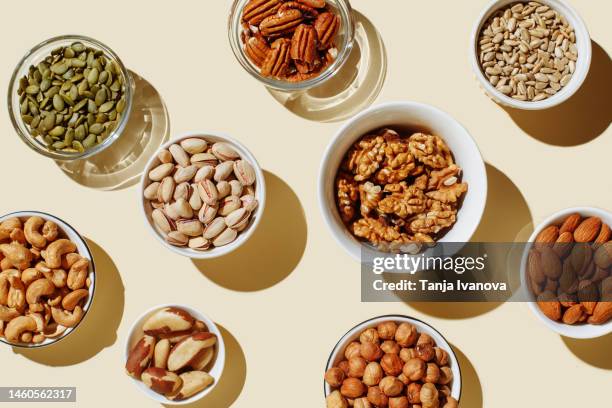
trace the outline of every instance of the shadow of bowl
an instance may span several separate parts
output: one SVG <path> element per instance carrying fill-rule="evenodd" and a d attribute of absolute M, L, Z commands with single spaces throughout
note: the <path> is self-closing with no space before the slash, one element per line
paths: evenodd
<path fill-rule="evenodd" d="M 287 109 L 296 115 L 309 120 L 320 122 L 332 122 L 344 120 L 367 107 L 377 98 L 385 81 L 387 69 L 387 58 L 385 46 L 380 34 L 370 20 L 362 14 L 354 10 L 355 32 L 355 42 L 350 55 L 338 73 L 321 85 L 307 91 L 288 93 L 275 90 L 269 88 L 268 92 Z"/>
<path fill-rule="evenodd" d="M 483 395 L 482 386 L 476 370 L 473 365 L 467 357 L 456 345 L 452 344 L 452 347 L 457 357 L 461 371 L 462 385 L 462 389 L 460 402 L 460 406 L 472 408 L 481 408 L 484 406 L 483 401 Z"/>
<path fill-rule="evenodd" d="M 169 137 L 169 117 L 168 112 L 161 97 L 154 87 L 147 81 L 134 72 L 130 71 L 135 83 L 134 104 L 127 124 L 121 136 L 107 149 L 87 159 L 68 162 L 56 162 L 61 170 L 71 179 L 81 185 L 91 188 L 103 190 L 115 190 L 127 188 L 137 183 L 144 168 L 149 158 Z"/>
<path fill-rule="evenodd" d="M 219 408 L 223 408 L 230 407 L 239 397 L 244 387 L 247 373 L 247 365 L 244 353 L 240 345 L 236 339 L 224 326 L 217 325 L 222 334 L 226 349 L 226 358 L 225 369 L 217 385 L 211 393 L 202 399 L 191 404 L 185 405 L 188 408 L 208 408 L 212 407 Z M 170 408 L 176 405 L 172 405 L 162 404 L 166 407 Z"/>
<path fill-rule="evenodd" d="M 593 339 L 576 339 L 565 337 L 561 337 L 567 348 L 578 358 L 584 362 L 594 367 L 607 370 L 612 370 L 612 355 L 609 350 L 612 350 L 612 333 L 605 336 Z"/>
<path fill-rule="evenodd" d="M 81 363 L 92 358 L 106 348 L 111 346 L 117 341 L 117 332 L 124 310 L 124 287 L 118 270 L 111 258 L 102 248 L 90 239 L 86 239 L 93 256 L 96 266 L 96 293 L 91 308 L 82 322 L 75 331 L 64 339 L 47 347 L 35 349 L 14 348 L 13 351 L 32 361 L 49 366 L 67 366 Z"/>
<path fill-rule="evenodd" d="M 612 110 L 609 102 L 612 91 L 612 61 L 604 49 L 596 42 L 592 40 L 592 61 L 589 73 L 584 83 L 574 96 L 562 104 L 547 110 L 530 111 L 520 110 L 502 106 L 514 121 L 521 129 L 534 138 L 546 144 L 558 146 L 575 146 L 589 142 L 601 135 L 609 126 L 612 119 Z"/>
<path fill-rule="evenodd" d="M 260 224 L 251 238 L 229 256 L 221 257 L 207 260 L 192 260 L 194 264 L 203 275 L 220 286 L 234 291 L 251 292 L 266 289 L 277 284 L 290 275 L 299 263 L 305 250 L 307 235 L 307 225 L 303 209 L 298 198 L 291 188 L 281 179 L 268 171 L 264 171 L 267 193 L 266 206 Z"/>

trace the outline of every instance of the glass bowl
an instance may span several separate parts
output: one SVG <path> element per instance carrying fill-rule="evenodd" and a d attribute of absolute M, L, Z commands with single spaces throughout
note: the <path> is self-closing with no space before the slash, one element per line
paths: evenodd
<path fill-rule="evenodd" d="M 327 4 L 335 11 L 340 18 L 341 22 L 341 26 L 337 35 L 337 43 L 338 55 L 332 64 L 331 64 L 316 77 L 300 82 L 289 82 L 269 77 L 265 77 L 260 74 L 260 69 L 249 59 L 244 50 L 244 45 L 242 41 L 242 17 L 244 8 L 250 0 L 234 0 L 229 19 L 229 39 L 234 54 L 238 61 L 249 74 L 270 88 L 286 92 L 303 91 L 320 85 L 332 77 L 339 71 L 350 55 L 354 41 L 355 27 L 352 8 L 348 0 L 327 0 Z"/>
<path fill-rule="evenodd" d="M 55 160 L 68 161 L 82 159 L 92 156 L 106 149 L 119 138 L 125 128 L 132 109 L 134 90 L 135 85 L 132 76 L 120 59 L 109 47 L 94 39 L 79 35 L 65 35 L 46 40 L 32 48 L 20 61 L 14 71 L 10 83 L 8 93 L 8 104 L 11 121 L 18 135 L 27 145 L 38 153 Z M 29 68 L 41 62 L 57 48 L 69 45 L 75 42 L 80 42 L 89 47 L 101 50 L 107 58 L 115 62 L 119 68 L 124 79 L 124 91 L 126 106 L 115 128 L 109 134 L 103 142 L 81 152 L 67 152 L 50 150 L 40 136 L 34 137 L 21 117 L 20 110 L 20 98 L 17 92 L 21 78 L 27 75 Z"/>

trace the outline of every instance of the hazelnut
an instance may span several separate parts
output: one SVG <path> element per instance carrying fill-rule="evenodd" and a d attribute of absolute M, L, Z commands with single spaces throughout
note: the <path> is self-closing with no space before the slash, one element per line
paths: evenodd
<path fill-rule="evenodd" d="M 417 344 L 416 348 L 415 348 L 417 356 L 421 359 L 426 362 L 428 362 L 434 359 L 435 357 L 435 353 L 434 349 L 432 345 L 428 343 L 424 343 L 426 344 Z"/>
<path fill-rule="evenodd" d="M 363 397 L 364 398 L 359 398 L 354 401 L 353 408 L 372 408 L 372 404 L 369 402 L 367 398 Z"/>
<path fill-rule="evenodd" d="M 444 366 L 449 364 L 449 354 L 444 349 L 437 347 L 434 348 L 435 356 L 435 362 L 440 366 Z"/>
<path fill-rule="evenodd" d="M 405 363 L 403 369 L 403 373 L 412 381 L 417 381 L 421 379 L 425 374 L 426 369 L 426 365 L 424 361 L 418 358 L 414 358 Z"/>
<path fill-rule="evenodd" d="M 440 370 L 438 366 L 436 364 L 432 363 L 428 363 L 426 369 L 426 373 L 423 379 L 423 382 L 436 383 L 437 383 L 440 377 Z"/>
<path fill-rule="evenodd" d="M 362 381 L 368 386 L 374 386 L 379 384 L 383 377 L 383 371 L 379 363 L 375 362 L 370 362 L 366 367 L 364 372 Z"/>
<path fill-rule="evenodd" d="M 340 391 L 343 396 L 349 398 L 357 398 L 363 395 L 366 391 L 366 387 L 359 379 L 355 378 L 348 378 L 343 381 Z"/>
<path fill-rule="evenodd" d="M 391 376 L 395 376 L 399 375 L 402 371 L 404 365 L 402 361 L 397 354 L 385 354 L 382 358 L 380 364 L 382 368 L 386 374 Z"/>
<path fill-rule="evenodd" d="M 418 333 L 416 327 L 410 324 L 406 323 L 401 323 L 398 327 L 395 334 L 395 339 L 398 344 L 403 347 L 410 347 L 414 345 L 418 337 Z"/>
<path fill-rule="evenodd" d="M 329 394 L 326 399 L 326 407 L 329 408 L 348 408 L 349 406 L 348 402 L 346 400 L 341 394 L 340 392 L 336 390 Z"/>
<path fill-rule="evenodd" d="M 349 371 L 349 365 L 347 360 L 343 360 L 338 364 L 338 368 L 340 368 L 344 373 L 345 377 L 348 377 Z"/>
<path fill-rule="evenodd" d="M 389 408 L 409 408 L 409 403 L 407 397 L 403 396 L 402 397 L 398 397 L 392 398 L 389 399 Z"/>
<path fill-rule="evenodd" d="M 336 388 L 340 387 L 345 378 L 345 373 L 341 368 L 337 367 L 331 367 L 325 374 L 325 380 L 331 387 Z"/>
<path fill-rule="evenodd" d="M 360 349 L 360 354 L 365 360 L 369 362 L 378 360 L 382 357 L 383 353 L 378 344 L 371 342 L 366 342 L 361 344 Z"/>
<path fill-rule="evenodd" d="M 360 378 L 364 375 L 364 372 L 367 364 L 365 360 L 361 357 L 352 357 L 349 361 L 349 377 Z"/>
<path fill-rule="evenodd" d="M 395 336 L 397 329 L 397 325 L 395 322 L 389 321 L 388 322 L 384 322 L 378 325 L 377 327 L 378 335 L 381 339 L 386 340 L 393 340 Z"/>
<path fill-rule="evenodd" d="M 455 398 L 448 396 L 446 402 L 443 407 L 444 408 L 457 408 L 459 407 L 458 402 Z"/>
<path fill-rule="evenodd" d="M 393 397 L 400 395 L 403 390 L 404 384 L 395 377 L 391 376 L 387 376 L 381 380 L 379 386 L 381 390 L 386 396 Z"/>
<path fill-rule="evenodd" d="M 346 347 L 344 355 L 347 360 L 349 360 L 353 357 L 360 356 L 360 343 L 356 342 L 352 342 Z"/>
<path fill-rule="evenodd" d="M 453 375 L 452 370 L 447 366 L 445 366 L 440 368 L 440 373 L 439 378 L 437 382 L 442 385 L 446 385 L 450 383 L 453 379 Z"/>
<path fill-rule="evenodd" d="M 421 403 L 424 408 L 439 408 L 439 396 L 438 391 L 435 385 L 431 383 L 425 383 L 421 388 L 420 395 Z"/>
<path fill-rule="evenodd" d="M 379 337 L 378 331 L 374 328 L 369 328 L 362 332 L 359 339 L 362 344 L 368 342 L 374 343 L 378 344 L 380 340 Z"/>
<path fill-rule="evenodd" d="M 388 406 L 388 398 L 381 390 L 378 386 L 368 388 L 367 398 L 369 402 L 379 408 L 383 408 Z"/>
<path fill-rule="evenodd" d="M 414 358 L 418 358 L 418 357 L 414 348 L 402 348 L 399 354 L 400 358 L 401 359 L 405 362 L 409 361 L 409 360 Z"/>
<path fill-rule="evenodd" d="M 411 404 L 420 404 L 421 400 L 420 399 L 420 393 L 422 385 L 419 383 L 412 383 L 408 385 L 407 390 L 407 397 L 408 399 Z"/>
<path fill-rule="evenodd" d="M 384 353 L 399 354 L 401 350 L 401 348 L 395 341 L 391 340 L 385 340 L 381 345 L 381 349 L 382 349 Z"/>
<path fill-rule="evenodd" d="M 403 383 L 405 384 L 403 385 L 407 385 L 411 382 L 410 380 L 405 374 L 401 373 L 397 378 Z"/>
<path fill-rule="evenodd" d="M 419 337 L 416 345 L 429 344 L 433 347 L 435 346 L 435 342 L 430 335 L 429 335 L 425 333 L 421 333 Z"/>

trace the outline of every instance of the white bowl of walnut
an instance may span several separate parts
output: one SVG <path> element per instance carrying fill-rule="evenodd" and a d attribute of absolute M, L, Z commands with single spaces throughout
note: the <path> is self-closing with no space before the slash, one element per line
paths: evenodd
<path fill-rule="evenodd" d="M 477 145 L 466 129 L 448 114 L 434 107 L 416 102 L 392 102 L 372 107 L 356 116 L 340 129 L 326 150 L 319 174 L 319 202 L 323 216 L 334 237 L 355 259 L 360 260 L 363 246 L 382 252 L 414 252 L 420 250 L 423 243 L 440 242 L 464 243 L 469 241 L 480 222 L 484 210 L 487 193 L 487 176 L 483 160 Z"/>
<path fill-rule="evenodd" d="M 328 408 L 339 408 L 348 407 L 348 401 L 353 400 L 352 407 L 384 407 L 395 408 L 421 405 L 430 407 L 457 408 L 461 394 L 461 370 L 456 356 L 447 340 L 435 329 L 426 323 L 410 317 L 398 315 L 389 315 L 373 318 L 357 325 L 342 337 L 331 353 L 325 370 L 324 383 L 324 392 Z"/>

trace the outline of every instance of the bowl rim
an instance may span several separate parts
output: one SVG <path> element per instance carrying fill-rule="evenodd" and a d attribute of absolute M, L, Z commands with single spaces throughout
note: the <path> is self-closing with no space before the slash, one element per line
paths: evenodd
<path fill-rule="evenodd" d="M 173 139 L 169 140 L 160 146 L 149 159 L 143 170 L 138 191 L 141 211 L 148 229 L 158 241 L 165 247 L 175 253 L 193 259 L 197 259 L 201 260 L 217 258 L 228 254 L 239 248 L 249 240 L 259 225 L 264 214 L 267 193 L 265 178 L 263 170 L 255 157 L 247 147 L 229 134 L 222 132 L 202 130 L 203 131 L 193 131 L 183 132 Z M 167 149 L 172 145 L 189 138 L 197 138 L 207 140 L 207 136 L 218 139 L 233 145 L 243 152 L 245 157 L 240 158 L 248 160 L 255 170 L 256 178 L 256 197 L 259 201 L 252 224 L 245 230 L 240 233 L 235 241 L 227 245 L 219 247 L 214 247 L 205 251 L 196 251 L 189 248 L 173 246 L 167 243 L 161 236 L 149 220 L 146 208 L 146 200 L 144 197 L 144 190 L 149 184 L 148 175 L 158 157 L 158 153 L 162 150 Z"/>
<path fill-rule="evenodd" d="M 193 307 L 178 303 L 165 303 L 151 307 L 141 314 L 134 320 L 129 329 L 124 344 L 124 361 L 127 361 L 131 350 L 131 339 L 140 325 L 147 316 L 159 310 L 170 307 L 180 308 L 188 312 L 195 318 L 203 321 L 208 328 L 209 332 L 217 335 L 217 357 L 212 367 L 219 367 L 219 373 L 218 378 L 214 378 L 215 381 L 207 388 L 187 399 L 178 401 L 171 400 L 160 394 L 158 394 L 151 390 L 151 395 L 143 388 L 138 384 L 143 384 L 141 380 L 128 376 L 136 388 L 151 399 L 163 404 L 172 405 L 186 405 L 200 400 L 210 393 L 218 384 L 224 372 L 226 361 L 226 352 L 225 343 L 221 332 L 215 321 L 205 314 Z"/>
<path fill-rule="evenodd" d="M 606 335 L 612 333 L 612 320 L 602 325 L 593 325 L 588 323 L 580 325 L 569 325 L 562 323 L 552 321 L 541 312 L 535 301 L 535 297 L 528 289 L 526 280 L 527 272 L 527 260 L 531 245 L 525 247 L 522 255 L 520 273 L 521 284 L 525 289 L 525 293 L 528 298 L 528 307 L 537 318 L 541 322 L 550 329 L 560 335 L 567 337 L 578 339 L 591 339 L 601 337 Z M 612 213 L 602 208 L 590 206 L 578 206 L 574 207 L 569 207 L 555 212 L 547 217 L 540 223 L 536 227 L 528 240 L 529 243 L 533 243 L 538 234 L 545 228 L 559 221 L 563 218 L 574 213 L 578 213 L 583 217 L 595 216 L 605 219 L 612 221 Z"/>
<path fill-rule="evenodd" d="M 240 28 L 240 19 L 244 11 L 239 7 L 248 0 L 233 0 L 230 10 L 228 22 L 228 36 L 233 53 L 236 59 L 243 68 L 254 78 L 267 87 L 279 91 L 290 92 L 301 91 L 305 91 L 320 85 L 333 77 L 345 64 L 354 46 L 355 38 L 355 22 L 353 9 L 349 0 L 333 0 L 341 4 L 346 10 L 346 15 L 342 12 L 338 13 L 347 30 L 345 43 L 341 50 L 338 46 L 339 53 L 333 63 L 315 77 L 307 80 L 293 83 L 292 82 L 263 77 L 251 64 L 244 51 L 242 41 L 238 32 Z"/>
<path fill-rule="evenodd" d="M 565 0 L 537 0 L 555 9 L 564 8 L 566 12 L 561 14 L 570 20 L 576 35 L 585 35 L 584 47 L 579 50 L 578 60 L 584 68 L 577 69 L 569 83 L 554 95 L 544 100 L 534 102 L 517 100 L 501 93 L 487 79 L 482 71 L 477 52 L 477 42 L 482 27 L 489 17 L 500 8 L 516 1 L 510 0 L 491 0 L 481 12 L 472 30 L 470 38 L 469 57 L 474 75 L 487 95 L 497 102 L 515 109 L 528 110 L 544 110 L 559 105 L 568 100 L 580 89 L 589 73 L 592 57 L 592 50 L 591 39 L 587 25 L 575 8 Z"/>
<path fill-rule="evenodd" d="M 0 216 L 0 222 L 10 218 L 19 218 L 37 216 L 47 220 L 51 220 L 57 223 L 60 228 L 69 230 L 75 235 L 86 250 L 86 254 L 90 262 L 88 277 L 93 279 L 90 288 L 90 296 L 83 308 L 84 314 L 81 320 L 73 328 L 67 328 L 67 332 L 47 343 L 34 344 L 28 345 L 24 343 L 19 344 L 8 342 L 4 337 L 0 337 L 0 342 L 12 347 L 24 349 L 35 349 L 48 347 L 56 344 L 69 336 L 83 323 L 94 304 L 94 299 L 96 291 L 96 284 L 97 276 L 94 257 L 86 241 L 78 231 L 68 223 L 61 218 L 45 212 L 33 210 L 22 210 L 5 214 Z"/>
<path fill-rule="evenodd" d="M 461 368 L 457 355 L 451 344 L 442 333 L 430 324 L 420 319 L 411 316 L 399 314 L 387 314 L 373 317 L 359 323 L 347 331 L 338 341 L 331 351 L 327 361 L 325 371 L 333 366 L 333 359 L 337 356 L 340 351 L 340 345 L 346 341 L 353 333 L 365 328 L 372 327 L 371 324 L 378 321 L 386 321 L 390 320 L 396 322 L 416 323 L 427 328 L 439 336 L 444 342 L 445 350 L 449 353 L 456 364 L 459 377 L 459 392 L 456 398 L 460 402 L 463 386 L 463 380 Z M 325 380 L 323 380 L 323 389 L 325 398 L 329 395 L 327 391 L 329 387 Z M 453 383 L 455 382 L 456 378 L 453 378 Z"/>
<path fill-rule="evenodd" d="M 338 245 L 342 247 L 354 259 L 361 262 L 361 258 L 346 245 L 341 238 L 341 234 L 337 232 L 334 220 L 335 202 L 332 206 L 326 199 L 326 184 L 325 171 L 328 166 L 333 151 L 349 129 L 356 123 L 373 114 L 382 111 L 399 108 L 404 110 L 421 109 L 427 110 L 441 116 L 458 127 L 467 137 L 461 143 L 472 149 L 478 154 L 482 178 L 482 195 L 484 199 L 478 203 L 479 208 L 476 209 L 477 221 L 467 230 L 468 242 L 478 228 L 485 210 L 488 193 L 488 177 L 484 160 L 482 153 L 476 141 L 467 128 L 451 115 L 445 111 L 433 105 L 415 101 L 403 100 L 405 101 L 390 101 L 374 105 L 362 111 L 345 122 L 337 131 L 326 147 L 319 167 L 318 182 L 318 196 L 319 208 L 328 229 Z M 357 243 L 363 246 L 363 243 L 359 241 L 344 227 L 343 231 Z M 444 134 L 439 136 L 446 141 Z"/>
<path fill-rule="evenodd" d="M 19 61 L 15 67 L 8 86 L 7 105 L 11 122 L 15 131 L 23 142 L 34 151 L 46 157 L 59 161 L 68 161 L 86 159 L 105 150 L 113 144 L 123 133 L 126 127 L 132 112 L 135 86 L 135 82 L 130 72 L 118 55 L 110 47 L 98 40 L 88 36 L 77 34 L 66 34 L 52 37 L 41 42 L 32 47 Z M 66 41 L 81 41 L 93 44 L 97 48 L 98 48 L 117 63 L 125 79 L 125 92 L 126 106 L 123 114 L 118 124 L 109 136 L 101 143 L 81 153 L 58 153 L 50 150 L 35 142 L 29 131 L 25 135 L 18 124 L 22 123 L 21 117 L 14 112 L 12 102 L 13 97 L 16 92 L 19 72 L 28 60 L 32 56 L 41 49 L 59 42 L 64 42 Z"/>

